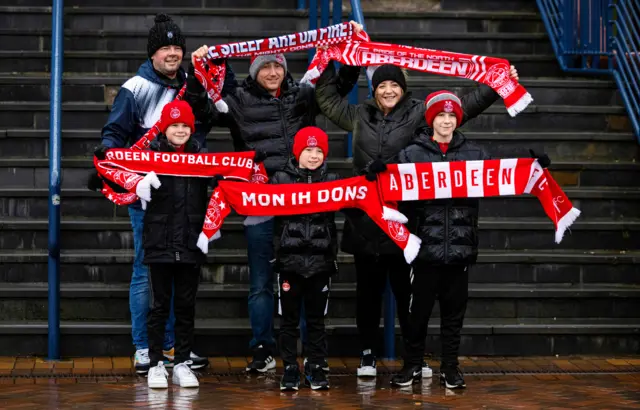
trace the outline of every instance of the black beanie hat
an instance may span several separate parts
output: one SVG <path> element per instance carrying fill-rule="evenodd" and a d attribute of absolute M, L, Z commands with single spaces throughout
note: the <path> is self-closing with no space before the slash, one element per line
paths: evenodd
<path fill-rule="evenodd" d="M 400 68 L 394 65 L 389 64 L 385 64 L 376 69 L 372 77 L 372 85 L 374 92 L 380 84 L 385 81 L 393 81 L 397 83 L 403 90 L 405 92 L 407 91 L 407 87 L 406 80 L 404 74 Z"/>
<path fill-rule="evenodd" d="M 186 53 L 186 41 L 182 34 L 179 26 L 175 24 L 171 18 L 165 14 L 158 14 L 154 19 L 154 26 L 149 31 L 147 49 L 149 58 L 159 49 L 162 47 L 172 45 L 178 46 L 182 49 L 183 53 Z"/>

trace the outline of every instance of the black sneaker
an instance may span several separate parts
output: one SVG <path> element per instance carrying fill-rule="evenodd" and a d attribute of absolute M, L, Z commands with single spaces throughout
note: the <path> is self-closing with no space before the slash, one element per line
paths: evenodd
<path fill-rule="evenodd" d="M 276 367 L 276 361 L 272 356 L 270 350 L 264 347 L 263 345 L 259 345 L 254 351 L 253 359 L 251 363 L 250 362 L 246 368 L 246 372 L 256 372 L 263 373 Z"/>
<path fill-rule="evenodd" d="M 372 353 L 370 349 L 363 351 L 362 353 L 360 365 L 357 370 L 357 377 L 375 377 L 377 374 L 376 361 L 376 357 Z"/>
<path fill-rule="evenodd" d="M 327 377 L 325 373 L 322 369 L 320 365 L 308 363 L 305 367 L 305 384 L 313 390 L 324 390 L 329 389 L 329 382 Z"/>
<path fill-rule="evenodd" d="M 393 376 L 391 380 L 391 386 L 404 387 L 409 386 L 415 383 L 419 383 L 422 378 L 422 365 L 412 366 L 404 365 L 400 372 Z"/>
<path fill-rule="evenodd" d="M 329 373 L 330 371 L 330 367 L 327 360 L 325 359 L 324 358 L 320 366 L 325 373 Z M 308 358 L 305 357 L 304 359 L 303 366 L 307 366 L 306 365 L 308 361 Z"/>
<path fill-rule="evenodd" d="M 467 388 L 462 373 L 458 367 L 454 368 L 441 368 L 440 379 L 440 383 L 449 389 L 456 389 Z"/>
<path fill-rule="evenodd" d="M 282 391 L 293 390 L 297 391 L 299 389 L 300 379 L 300 372 L 297 364 L 292 364 L 285 367 L 284 374 L 281 380 L 280 385 L 280 390 Z"/>

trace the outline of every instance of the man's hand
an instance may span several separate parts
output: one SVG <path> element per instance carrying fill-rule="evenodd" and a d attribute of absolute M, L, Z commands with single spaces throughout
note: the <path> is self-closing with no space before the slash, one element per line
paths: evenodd
<path fill-rule="evenodd" d="M 377 160 L 372 161 L 367 167 L 366 179 L 369 181 L 375 181 L 377 177 L 377 174 L 383 172 L 387 170 L 387 166 L 384 162 L 379 159 L 375 159 Z"/>
<path fill-rule="evenodd" d="M 106 157 L 106 153 L 110 148 L 102 144 L 101 143 L 94 151 L 94 156 L 100 160 L 104 160 Z"/>
<path fill-rule="evenodd" d="M 531 148 L 529 151 L 532 158 L 538 159 L 537 160 L 539 164 L 542 168 L 547 168 L 550 164 L 551 166 L 551 161 L 549 157 L 546 153 L 543 153 L 539 155 L 535 153 Z"/>
<path fill-rule="evenodd" d="M 515 80 L 518 81 L 519 81 L 519 77 L 517 69 L 516 70 L 515 66 L 511 65 L 510 68 L 510 78 Z"/>
<path fill-rule="evenodd" d="M 354 34 L 356 34 L 356 35 L 363 31 L 363 25 L 360 24 L 352 20 L 349 23 L 353 26 Z"/>
<path fill-rule="evenodd" d="M 192 53 L 191 56 L 191 60 L 192 64 L 195 64 L 195 60 L 197 59 L 201 59 L 207 55 L 209 47 L 207 45 L 203 45 Z"/>

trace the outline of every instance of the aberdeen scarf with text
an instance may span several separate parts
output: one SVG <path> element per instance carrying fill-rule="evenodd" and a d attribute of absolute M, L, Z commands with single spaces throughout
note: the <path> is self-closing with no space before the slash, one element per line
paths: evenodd
<path fill-rule="evenodd" d="M 468 79 L 488 85 L 502 97 L 511 117 L 523 111 L 533 100 L 530 94 L 515 80 L 510 78 L 510 62 L 500 58 L 426 49 L 409 46 L 372 42 L 364 31 L 356 35 L 350 23 L 342 23 L 333 26 L 270 38 L 239 42 L 213 46 L 209 48 L 207 61 L 197 60 L 194 65 L 196 75 L 219 111 L 226 112 L 228 108 L 222 99 L 221 93 L 225 73 L 224 64 L 216 65 L 212 60 L 234 57 L 243 57 L 292 52 L 314 48 L 321 46 L 328 46 L 318 50 L 301 82 L 314 85 L 331 60 L 351 66 L 374 66 L 389 64 L 422 72 Z"/>

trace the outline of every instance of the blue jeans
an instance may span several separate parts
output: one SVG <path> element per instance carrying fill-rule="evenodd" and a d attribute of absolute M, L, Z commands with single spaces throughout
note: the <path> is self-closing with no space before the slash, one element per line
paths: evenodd
<path fill-rule="evenodd" d="M 248 256 L 250 283 L 248 302 L 248 307 L 253 337 L 250 343 L 250 348 L 260 345 L 275 346 L 275 340 L 273 336 L 273 321 L 274 307 L 272 258 L 274 258 L 273 239 L 274 221 L 272 219 L 260 224 L 245 226 L 245 233 L 248 244 Z"/>
<path fill-rule="evenodd" d="M 144 255 L 143 240 L 143 224 L 145 211 L 130 206 L 128 210 L 133 231 L 134 245 L 134 256 L 133 271 L 130 286 L 130 307 L 132 326 L 132 332 L 133 344 L 137 350 L 148 348 L 147 317 L 151 306 L 149 285 L 148 266 L 143 264 Z M 174 345 L 174 325 L 175 319 L 173 309 L 173 297 L 172 300 L 169 319 L 166 324 L 164 344 L 164 349 L 169 351 Z"/>

